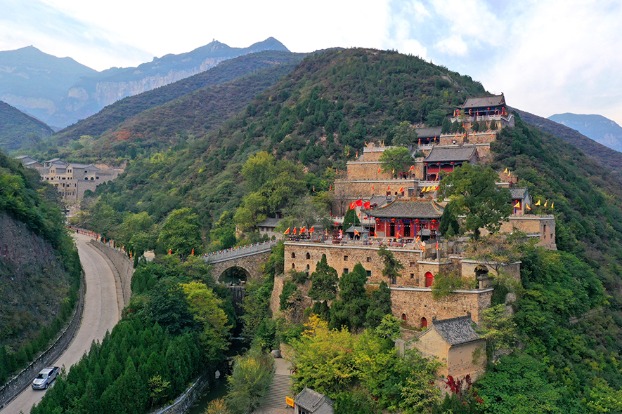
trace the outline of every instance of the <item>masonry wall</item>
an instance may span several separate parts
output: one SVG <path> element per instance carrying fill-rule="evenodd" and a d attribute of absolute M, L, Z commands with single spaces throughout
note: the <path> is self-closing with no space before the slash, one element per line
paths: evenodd
<path fill-rule="evenodd" d="M 500 231 L 506 233 L 510 233 L 514 228 L 529 235 L 538 235 L 539 239 L 538 245 L 542 246 L 549 249 L 556 250 L 556 246 L 555 239 L 556 235 L 555 220 L 553 215 L 536 215 L 526 214 L 528 215 L 514 216 L 510 216 L 508 220 L 502 224 Z"/>
<path fill-rule="evenodd" d="M 469 374 L 472 380 L 476 379 L 485 371 L 486 359 L 486 341 L 482 339 L 475 341 L 453 346 L 449 348 L 447 360 L 447 374 L 457 378 L 462 378 Z"/>
<path fill-rule="evenodd" d="M 493 289 L 467 290 L 458 291 L 438 300 L 433 298 L 431 288 L 403 288 L 391 286 L 391 295 L 393 315 L 403 320 L 409 325 L 416 328 L 422 328 L 421 318 L 425 318 L 429 326 L 433 319 L 447 319 L 470 314 L 474 322 L 479 323 L 482 311 L 490 306 L 491 302 Z"/>

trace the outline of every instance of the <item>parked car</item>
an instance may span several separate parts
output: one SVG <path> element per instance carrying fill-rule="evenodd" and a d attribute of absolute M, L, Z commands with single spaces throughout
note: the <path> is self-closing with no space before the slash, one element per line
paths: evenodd
<path fill-rule="evenodd" d="M 42 369 L 32 383 L 32 388 L 36 390 L 37 389 L 47 389 L 51 383 L 55 380 L 58 375 L 60 371 L 60 367 L 47 367 Z"/>

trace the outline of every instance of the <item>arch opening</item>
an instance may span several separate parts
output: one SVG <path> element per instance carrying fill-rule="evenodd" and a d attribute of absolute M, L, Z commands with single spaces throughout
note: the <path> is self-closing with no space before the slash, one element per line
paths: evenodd
<path fill-rule="evenodd" d="M 222 272 L 218 279 L 219 282 L 232 286 L 238 285 L 242 285 L 246 283 L 250 277 L 250 273 L 245 269 L 238 266 L 234 266 L 227 269 Z"/>

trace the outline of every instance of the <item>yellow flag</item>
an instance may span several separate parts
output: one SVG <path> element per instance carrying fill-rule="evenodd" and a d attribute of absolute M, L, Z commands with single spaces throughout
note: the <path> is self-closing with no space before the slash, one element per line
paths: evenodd
<path fill-rule="evenodd" d="M 535 206 L 540 206 L 541 204 L 541 200 L 538 200 L 535 204 Z"/>
<path fill-rule="evenodd" d="M 529 204 L 525 204 L 525 207 L 527 211 L 531 211 L 531 208 Z"/>
<path fill-rule="evenodd" d="M 554 202 L 552 202 L 551 205 L 551 209 L 554 209 Z"/>
<path fill-rule="evenodd" d="M 507 174 L 509 170 L 508 170 L 507 166 L 504 171 L 505 174 Z"/>
<path fill-rule="evenodd" d="M 548 205 L 548 200 L 546 200 L 543 206 L 544 207 L 546 208 Z"/>
<path fill-rule="evenodd" d="M 515 205 L 514 204 L 514 208 L 520 208 L 520 201 L 517 201 Z"/>

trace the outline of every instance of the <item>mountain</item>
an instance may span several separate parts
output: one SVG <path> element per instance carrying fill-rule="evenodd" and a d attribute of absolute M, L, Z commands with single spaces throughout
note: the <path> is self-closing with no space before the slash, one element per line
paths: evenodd
<path fill-rule="evenodd" d="M 31 146 L 52 135 L 54 131 L 42 122 L 24 113 L 4 102 L 0 101 L 0 150 L 8 152 L 16 151 L 25 146 Z"/>
<path fill-rule="evenodd" d="M 584 135 L 575 129 L 569 127 L 555 121 L 532 114 L 521 110 L 515 109 L 521 116 L 525 122 L 534 126 L 543 131 L 560 138 L 579 149 L 587 156 L 595 160 L 602 165 L 606 166 L 617 178 L 622 180 L 622 153 L 600 143 Z"/>
<path fill-rule="evenodd" d="M 44 151 L 44 158 L 71 156 L 83 160 L 90 157 L 114 158 L 127 156 L 130 147 L 133 153 L 169 146 L 187 136 L 200 136 L 239 111 L 253 98 L 292 70 L 305 55 L 282 51 L 264 51 L 245 55 L 225 61 L 206 71 L 162 87 L 130 97 L 125 98 L 106 107 L 99 112 L 59 132 L 55 136 L 38 147 Z M 86 136 L 93 137 L 93 145 L 75 150 L 79 139 Z"/>
<path fill-rule="evenodd" d="M 0 152 L 0 384 L 4 384 L 5 380 L 32 361 L 37 354 L 45 349 L 61 329 L 75 306 L 80 282 L 81 268 L 75 247 L 65 228 L 65 220 L 58 206 L 57 193 L 53 187 L 42 183 L 36 171 L 24 168 L 19 163 Z"/>
<path fill-rule="evenodd" d="M 58 58 L 44 53 L 33 47 L 29 47 L 11 51 L 0 52 L 0 98 L 13 106 L 42 120 L 49 125 L 59 128 L 64 127 L 97 112 L 104 107 L 122 98 L 157 88 L 206 70 L 225 60 L 246 54 L 267 50 L 287 51 L 286 47 L 272 37 L 245 48 L 235 48 L 216 41 L 189 52 L 177 55 L 170 54 L 135 67 L 125 68 L 113 68 L 99 72 L 82 65 L 69 58 Z"/>
<path fill-rule="evenodd" d="M 549 119 L 573 129 L 601 144 L 622 153 L 622 128 L 615 122 L 603 116 L 594 114 L 580 114 L 564 113 L 550 116 Z"/>

